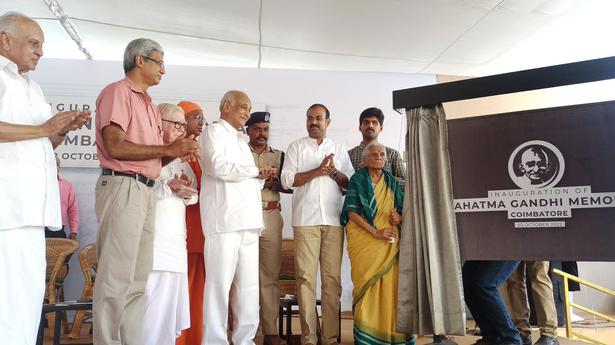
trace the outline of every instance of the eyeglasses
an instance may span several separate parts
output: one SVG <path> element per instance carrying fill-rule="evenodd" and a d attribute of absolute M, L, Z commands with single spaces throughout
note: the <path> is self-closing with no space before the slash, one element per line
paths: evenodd
<path fill-rule="evenodd" d="M 187 127 L 187 123 L 184 123 L 176 121 L 172 121 L 164 119 L 161 120 L 169 123 L 173 123 L 175 128 L 179 130 L 181 132 L 185 131 Z"/>
<path fill-rule="evenodd" d="M 143 59 L 154 62 L 160 66 L 158 67 L 164 68 L 164 61 L 162 60 L 160 60 L 149 57 L 142 55 L 141 55 Z"/>
<path fill-rule="evenodd" d="M 199 121 L 203 120 L 204 122 L 204 126 L 209 126 L 209 123 L 206 121 L 204 116 L 200 114 L 198 115 L 194 115 L 190 116 L 190 119 L 197 120 L 195 121 Z"/>

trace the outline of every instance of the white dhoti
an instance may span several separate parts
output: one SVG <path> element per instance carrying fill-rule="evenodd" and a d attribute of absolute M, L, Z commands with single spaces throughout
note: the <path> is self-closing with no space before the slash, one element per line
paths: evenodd
<path fill-rule="evenodd" d="M 206 234 L 205 260 L 206 274 L 204 297 L 204 328 L 202 345 L 224 345 L 228 344 L 227 332 L 228 324 L 229 292 L 230 294 L 230 304 L 233 316 L 232 335 L 232 341 L 234 345 L 252 345 L 258 328 L 259 317 L 259 230 L 245 230 L 236 232 Z"/>
<path fill-rule="evenodd" d="M 188 282 L 186 273 L 163 271 L 151 271 L 149 274 L 145 291 L 145 309 L 143 323 L 143 337 L 145 345 L 174 345 L 176 338 L 180 336 L 182 330 L 190 327 L 189 293 L 188 288 Z"/>
<path fill-rule="evenodd" d="M 23 227 L 9 230 L 0 230 L 0 276 L 4 280 L 0 285 L 0 344 L 23 345 L 35 345 L 37 337 L 45 291 L 46 251 L 44 232 L 43 227 Z"/>

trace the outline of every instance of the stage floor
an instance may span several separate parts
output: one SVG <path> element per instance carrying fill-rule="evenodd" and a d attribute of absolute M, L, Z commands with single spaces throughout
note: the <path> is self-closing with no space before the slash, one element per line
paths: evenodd
<path fill-rule="evenodd" d="M 585 322 L 575 324 L 575 331 L 591 337 L 608 344 L 615 344 L 615 325 L 611 324 L 601 324 L 595 325 L 592 320 L 585 320 Z M 348 311 L 343 313 L 342 328 L 342 345 L 353 345 L 352 332 L 352 328 L 353 322 Z M 61 340 L 61 344 L 82 343 L 91 342 L 91 336 L 89 335 L 90 325 L 86 324 L 82 329 L 82 336 L 78 339 L 69 339 L 64 335 Z M 560 337 L 558 339 L 561 345 L 583 345 L 589 343 L 578 340 L 565 339 L 565 329 L 560 327 L 559 332 Z M 467 335 L 462 337 L 456 336 L 454 341 L 461 345 L 472 345 L 479 337 L 471 335 Z M 292 326 L 293 334 L 300 334 L 300 328 L 299 319 L 296 315 L 292 321 Z M 427 336 L 418 337 L 416 345 L 424 345 L 432 342 L 432 338 Z M 540 335 L 537 328 L 533 330 L 533 340 L 536 341 Z M 255 340 L 257 345 L 262 345 L 262 337 L 258 336 Z M 474 322 L 469 320 L 467 326 L 470 330 L 474 328 Z M 45 338 L 44 345 L 52 345 L 51 339 Z"/>

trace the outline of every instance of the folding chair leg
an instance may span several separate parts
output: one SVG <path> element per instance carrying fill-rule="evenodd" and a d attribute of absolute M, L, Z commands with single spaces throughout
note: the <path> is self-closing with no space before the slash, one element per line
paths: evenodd
<path fill-rule="evenodd" d="M 289 342 L 292 336 L 292 305 L 287 305 L 286 314 L 286 340 Z"/>
<path fill-rule="evenodd" d="M 283 320 L 284 316 L 283 312 L 283 308 L 280 304 L 279 308 L 278 317 L 278 335 L 281 339 L 283 335 Z"/>
<path fill-rule="evenodd" d="M 341 343 L 341 319 L 342 321 L 341 314 L 341 301 L 339 306 L 338 321 L 338 329 L 337 342 L 340 343 Z"/>

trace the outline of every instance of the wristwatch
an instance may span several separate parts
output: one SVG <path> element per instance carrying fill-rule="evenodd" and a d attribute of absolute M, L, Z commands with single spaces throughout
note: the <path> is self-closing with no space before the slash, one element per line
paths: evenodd
<path fill-rule="evenodd" d="M 329 178 L 330 176 L 333 180 L 334 179 L 337 177 L 338 171 L 336 170 L 329 174 Z"/>

